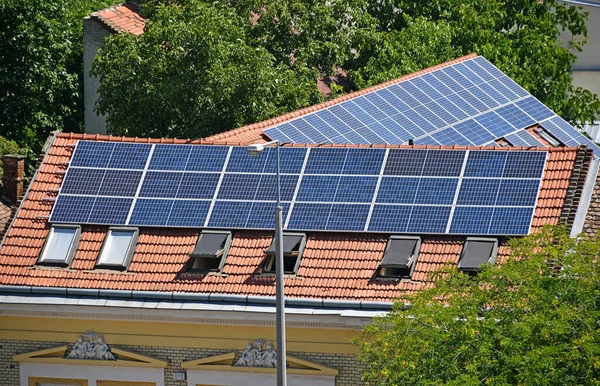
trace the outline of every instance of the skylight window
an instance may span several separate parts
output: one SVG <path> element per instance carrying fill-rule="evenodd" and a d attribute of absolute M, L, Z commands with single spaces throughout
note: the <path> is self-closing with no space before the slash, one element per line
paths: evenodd
<path fill-rule="evenodd" d="M 391 236 L 387 244 L 383 259 L 378 272 L 378 276 L 384 278 L 410 278 L 416 264 L 417 258 L 420 248 L 421 241 L 419 237 L 401 236 Z"/>
<path fill-rule="evenodd" d="M 206 230 L 201 232 L 195 247 L 190 255 L 191 259 L 188 267 L 188 271 L 195 272 L 221 271 L 225 262 L 228 251 L 231 244 L 232 236 L 231 232 L 213 231 Z"/>
<path fill-rule="evenodd" d="M 555 138 L 549 132 L 542 128 L 537 128 L 533 131 L 537 134 L 552 146 L 555 147 L 561 146 L 561 142 L 559 141 Z"/>
<path fill-rule="evenodd" d="M 477 272 L 484 263 L 494 263 L 498 249 L 498 239 L 472 238 L 468 238 L 465 242 L 460 260 L 458 266 L 459 270 L 467 272 Z"/>
<path fill-rule="evenodd" d="M 39 264 L 48 265 L 68 266 L 70 263 L 75 253 L 79 239 L 81 227 L 77 226 L 71 226 L 53 225 L 51 228 L 38 261 Z"/>
<path fill-rule="evenodd" d="M 107 234 L 97 263 L 97 267 L 124 270 L 128 265 L 133 255 L 138 236 L 138 230 L 130 228 L 110 228 Z"/>
<path fill-rule="evenodd" d="M 306 235 L 301 233 L 283 233 L 283 247 L 284 269 L 284 273 L 288 274 L 292 274 L 296 273 L 299 267 L 306 240 Z M 266 251 L 267 257 L 265 261 L 263 272 L 268 273 L 275 273 L 276 269 L 275 240 L 274 237 L 272 243 Z"/>

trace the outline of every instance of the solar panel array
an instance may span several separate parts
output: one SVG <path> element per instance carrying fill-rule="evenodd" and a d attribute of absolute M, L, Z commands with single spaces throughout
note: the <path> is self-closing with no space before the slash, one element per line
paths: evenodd
<path fill-rule="evenodd" d="M 483 57 L 479 56 L 389 86 L 351 99 L 270 128 L 263 131 L 270 138 L 292 143 L 381 144 L 405 144 L 412 138 L 416 144 L 443 145 L 493 145 L 495 140 L 504 137 L 514 146 L 541 146 L 540 142 L 523 129 L 539 123 L 562 143 L 569 146 L 585 144 L 594 151 L 595 156 L 600 156 L 600 148 L 540 102 Z"/>
<path fill-rule="evenodd" d="M 292 230 L 454 234 L 486 235 L 490 234 L 523 235 L 528 234 L 536 203 L 547 153 L 542 151 L 490 151 L 346 148 L 297 148 L 281 147 L 281 199 L 283 203 L 285 229 Z M 244 147 L 144 144 L 79 141 L 75 150 L 50 218 L 52 223 L 101 224 L 134 226 L 248 229 L 273 229 L 276 186 L 275 148 L 267 148 L 259 156 L 250 156 Z"/>

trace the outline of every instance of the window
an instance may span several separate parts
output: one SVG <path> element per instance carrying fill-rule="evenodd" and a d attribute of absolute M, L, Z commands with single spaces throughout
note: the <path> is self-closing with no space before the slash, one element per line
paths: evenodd
<path fill-rule="evenodd" d="M 300 264 L 301 258 L 306 242 L 306 235 L 299 233 L 283 233 L 283 247 L 284 269 L 284 273 L 292 274 L 296 273 Z M 275 238 L 274 236 L 272 243 L 266 251 L 267 257 L 265 261 L 263 272 L 270 273 L 276 273 Z"/>
<path fill-rule="evenodd" d="M 460 260 L 458 266 L 459 270 L 469 272 L 477 272 L 482 264 L 489 263 L 487 262 L 493 263 L 496 257 L 498 248 L 498 239 L 472 238 L 468 238 L 465 242 Z"/>
<path fill-rule="evenodd" d="M 545 129 L 541 128 L 537 128 L 533 131 L 537 134 L 552 146 L 555 147 L 561 146 L 561 143 L 548 132 Z"/>
<path fill-rule="evenodd" d="M 410 278 L 414 269 L 420 248 L 421 241 L 419 237 L 399 236 L 391 236 L 387 244 L 382 262 L 379 268 L 378 276 L 384 278 Z"/>
<path fill-rule="evenodd" d="M 211 271 L 220 271 L 224 265 L 229 248 L 231 244 L 232 236 L 231 232 L 209 231 L 206 230 L 201 232 L 195 247 L 190 255 L 191 257 L 190 263 L 188 266 L 188 271 L 198 271 L 202 272 Z"/>
<path fill-rule="evenodd" d="M 125 270 L 128 265 L 134 252 L 138 236 L 138 230 L 129 228 L 110 228 L 107 234 L 97 263 L 97 267 Z"/>
<path fill-rule="evenodd" d="M 39 264 L 48 265 L 68 266 L 70 263 L 75 253 L 78 243 L 81 229 L 79 226 L 53 225 L 51 228 L 38 261 Z"/>

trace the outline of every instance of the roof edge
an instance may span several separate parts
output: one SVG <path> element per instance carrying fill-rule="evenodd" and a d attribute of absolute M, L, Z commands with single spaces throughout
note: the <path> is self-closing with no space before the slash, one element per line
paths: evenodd
<path fill-rule="evenodd" d="M 148 291 L 118 290 L 88 289 L 84 288 L 54 287 L 15 286 L 0 286 L 0 295 L 28 295 L 32 294 L 39 295 L 56 296 L 68 298 L 85 296 L 86 297 L 107 299 L 111 298 L 133 300 L 167 300 L 203 303 L 225 303 L 233 305 L 275 305 L 275 297 L 243 295 L 197 293 Z M 286 307 L 303 308 L 337 309 L 379 311 L 390 311 L 393 307 L 393 303 L 387 302 L 359 301 L 303 298 L 288 298 L 284 299 Z"/>
<path fill-rule="evenodd" d="M 313 112 L 318 111 L 356 97 L 384 88 L 396 83 L 403 81 L 458 63 L 477 57 L 477 53 L 472 53 L 467 55 L 415 72 L 360 90 L 355 91 L 315 105 L 300 109 L 266 120 L 243 126 L 239 128 L 222 133 L 217 134 L 204 138 L 207 140 L 221 140 L 250 131 L 267 128 Z"/>
<path fill-rule="evenodd" d="M 282 147 L 290 147 L 313 148 L 317 147 L 326 148 L 364 148 L 417 149 L 442 150 L 486 150 L 509 151 L 525 151 L 567 152 L 578 151 L 578 149 L 586 147 L 586 145 L 581 145 L 577 147 L 509 147 L 487 146 L 467 146 L 453 145 L 449 146 L 437 145 L 408 145 L 386 144 L 309 144 L 283 143 Z M 56 137 L 61 138 L 77 140 L 86 140 L 131 143 L 156 144 L 179 144 L 202 145 L 229 146 L 247 146 L 249 143 L 236 141 L 226 141 L 202 139 L 195 139 L 191 140 L 171 138 L 152 138 L 130 137 L 106 135 L 94 134 L 70 133 L 59 133 Z"/>

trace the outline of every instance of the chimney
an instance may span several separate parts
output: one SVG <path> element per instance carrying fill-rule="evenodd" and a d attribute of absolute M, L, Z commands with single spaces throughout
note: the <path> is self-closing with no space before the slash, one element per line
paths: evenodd
<path fill-rule="evenodd" d="M 3 155 L 3 176 L 2 180 L 4 197 L 11 205 L 16 205 L 22 197 L 24 193 L 24 180 L 25 156 L 21 155 Z"/>

